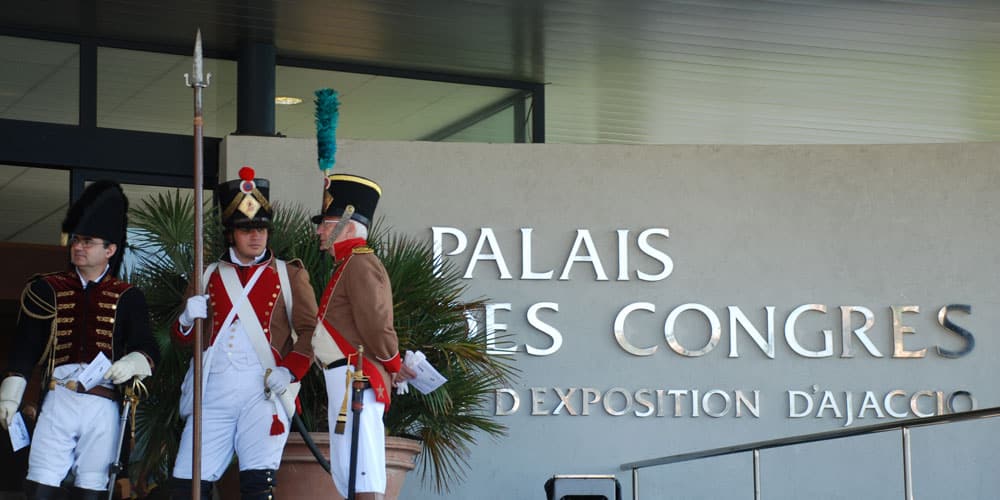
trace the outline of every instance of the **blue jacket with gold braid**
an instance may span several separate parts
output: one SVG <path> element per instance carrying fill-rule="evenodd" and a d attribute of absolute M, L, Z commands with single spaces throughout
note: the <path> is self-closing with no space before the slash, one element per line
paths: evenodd
<path fill-rule="evenodd" d="M 100 351 L 113 362 L 132 352 L 140 352 L 149 360 L 151 369 L 159 360 L 159 348 L 152 335 L 146 300 L 142 291 L 108 273 L 97 283 L 92 282 L 84 289 L 77 271 L 73 270 L 37 276 L 30 281 L 23 292 L 16 336 L 10 356 L 8 368 L 9 372 L 29 378 L 33 368 L 47 351 L 53 367 L 69 363 L 89 363 Z"/>

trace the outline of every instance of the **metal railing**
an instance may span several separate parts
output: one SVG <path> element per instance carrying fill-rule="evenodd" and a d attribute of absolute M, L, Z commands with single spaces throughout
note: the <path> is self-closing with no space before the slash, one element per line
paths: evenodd
<path fill-rule="evenodd" d="M 619 469 L 624 471 L 631 470 L 632 480 L 632 500 L 639 500 L 638 471 L 644 468 L 748 452 L 752 452 L 753 464 L 754 500 L 761 500 L 760 469 L 760 454 L 761 450 L 884 432 L 894 430 L 901 430 L 902 440 L 904 495 L 905 500 L 913 500 L 910 451 L 910 428 L 995 417 L 1000 416 L 1000 407 L 989 408 L 929 417 L 913 418 L 851 429 L 843 429 L 741 444 L 694 452 L 678 454 L 621 464 Z"/>

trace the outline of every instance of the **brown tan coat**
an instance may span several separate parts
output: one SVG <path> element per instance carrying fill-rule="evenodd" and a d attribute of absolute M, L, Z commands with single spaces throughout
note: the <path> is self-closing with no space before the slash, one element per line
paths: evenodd
<path fill-rule="evenodd" d="M 356 348 L 363 344 L 365 357 L 376 367 L 383 382 L 382 387 L 392 387 L 389 373 L 398 371 L 400 362 L 397 335 L 393 325 L 393 308 L 391 284 L 383 264 L 366 246 L 355 249 L 331 295 L 323 318 L 340 333 L 344 339 Z M 388 399 L 388 394 L 377 394 L 378 399 Z"/>

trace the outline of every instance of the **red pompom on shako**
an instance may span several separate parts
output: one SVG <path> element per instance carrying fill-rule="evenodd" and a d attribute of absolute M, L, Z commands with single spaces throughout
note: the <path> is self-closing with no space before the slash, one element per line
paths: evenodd
<path fill-rule="evenodd" d="M 242 180 L 240 186 L 240 190 L 244 193 L 251 193 L 256 187 L 254 182 L 255 174 L 254 169 L 249 166 L 243 166 L 239 171 L 239 176 Z"/>
<path fill-rule="evenodd" d="M 269 180 L 262 178 L 255 178 L 256 173 L 251 166 L 243 166 L 238 172 L 239 177 L 219 184 L 215 187 L 214 196 L 221 218 L 224 227 L 228 229 L 239 227 L 268 227 L 271 221 L 273 209 L 268 199 L 269 193 Z"/>

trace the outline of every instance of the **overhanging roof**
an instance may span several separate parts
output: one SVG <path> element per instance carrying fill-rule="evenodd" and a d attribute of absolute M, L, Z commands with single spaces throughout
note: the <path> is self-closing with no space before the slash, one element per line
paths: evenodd
<path fill-rule="evenodd" d="M 65 34 L 175 49 L 189 47 L 196 28 L 201 27 L 209 54 L 234 58 L 241 39 L 273 40 L 280 56 L 545 83 L 548 142 L 693 143 L 865 143 L 995 141 L 1000 135 L 1000 102 L 996 92 L 1000 57 L 1000 6 L 988 1 L 915 0 L 830 2 L 815 0 L 748 1 L 736 0 L 640 1 L 561 0 L 537 1 L 493 0 L 350 1 L 328 0 L 263 1 L 201 0 L 150 2 L 144 0 L 28 1 L 0 13 L 0 24 L 9 32 Z"/>

